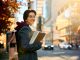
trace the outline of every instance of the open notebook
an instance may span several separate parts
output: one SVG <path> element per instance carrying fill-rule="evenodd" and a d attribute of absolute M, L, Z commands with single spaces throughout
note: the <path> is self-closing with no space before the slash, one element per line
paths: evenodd
<path fill-rule="evenodd" d="M 45 35 L 45 33 L 38 31 L 34 31 L 30 41 L 29 44 L 33 44 L 34 42 L 43 40 L 43 39 Z"/>

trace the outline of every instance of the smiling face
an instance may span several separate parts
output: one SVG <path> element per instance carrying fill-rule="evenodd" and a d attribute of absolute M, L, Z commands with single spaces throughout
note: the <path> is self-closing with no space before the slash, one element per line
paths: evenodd
<path fill-rule="evenodd" d="M 32 25 L 34 23 L 35 19 L 35 13 L 34 12 L 30 12 L 27 19 L 25 21 L 27 24 Z"/>

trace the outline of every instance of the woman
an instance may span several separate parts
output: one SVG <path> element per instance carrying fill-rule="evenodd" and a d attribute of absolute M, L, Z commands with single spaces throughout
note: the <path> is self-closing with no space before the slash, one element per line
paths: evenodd
<path fill-rule="evenodd" d="M 18 23 L 18 26 L 16 27 L 17 33 L 16 31 L 16 36 L 17 40 L 16 38 L 17 42 L 17 46 L 19 55 L 19 60 L 38 60 L 37 56 L 37 52 L 35 52 L 41 48 L 41 42 L 34 42 L 33 44 L 29 44 L 32 34 L 32 31 L 30 27 L 28 26 L 33 24 L 35 20 L 36 12 L 33 10 L 26 10 L 23 15 L 24 22 L 20 23 L 22 24 Z"/>

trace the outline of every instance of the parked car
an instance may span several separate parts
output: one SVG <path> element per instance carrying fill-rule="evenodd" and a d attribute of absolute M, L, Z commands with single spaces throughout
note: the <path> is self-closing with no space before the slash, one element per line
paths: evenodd
<path fill-rule="evenodd" d="M 80 45 L 78 46 L 79 48 L 80 50 Z"/>
<path fill-rule="evenodd" d="M 72 49 L 72 46 L 69 44 L 65 42 L 61 42 L 59 45 L 60 48 L 65 49 Z"/>
<path fill-rule="evenodd" d="M 50 40 L 46 40 L 45 44 L 43 46 L 42 44 L 42 49 L 45 50 L 53 50 L 54 48 L 54 46 Z"/>
<path fill-rule="evenodd" d="M 72 49 L 80 49 L 80 45 L 78 44 L 70 44 L 72 45 Z"/>
<path fill-rule="evenodd" d="M 42 49 L 47 50 L 53 50 L 54 49 L 54 45 L 44 45 L 42 48 Z"/>

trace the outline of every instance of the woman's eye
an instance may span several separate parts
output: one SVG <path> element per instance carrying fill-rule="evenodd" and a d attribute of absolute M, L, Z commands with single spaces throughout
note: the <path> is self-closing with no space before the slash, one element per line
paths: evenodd
<path fill-rule="evenodd" d="M 35 16 L 29 16 L 29 18 L 35 18 Z"/>
<path fill-rule="evenodd" d="M 28 16 L 31 18 L 33 16 Z"/>

